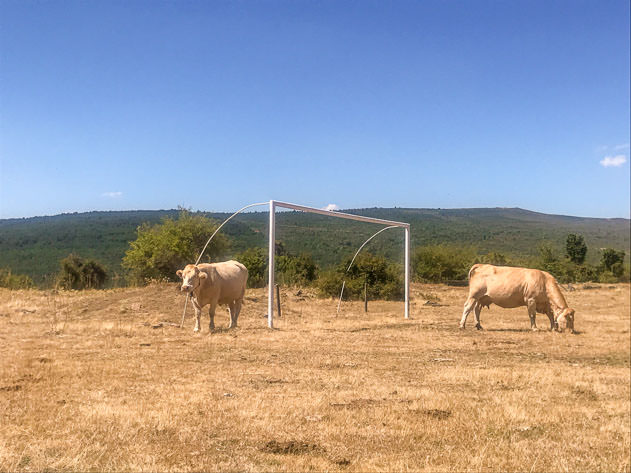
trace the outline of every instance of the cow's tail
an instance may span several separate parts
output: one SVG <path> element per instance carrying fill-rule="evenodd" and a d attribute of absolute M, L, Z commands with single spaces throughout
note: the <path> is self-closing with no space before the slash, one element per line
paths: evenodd
<path fill-rule="evenodd" d="M 468 278 L 470 281 L 475 271 L 480 265 L 481 264 L 474 264 L 471 268 L 468 274 Z"/>

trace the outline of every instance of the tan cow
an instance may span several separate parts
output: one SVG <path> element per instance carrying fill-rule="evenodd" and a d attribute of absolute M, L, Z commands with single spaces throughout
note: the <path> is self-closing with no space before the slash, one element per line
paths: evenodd
<path fill-rule="evenodd" d="M 556 280 L 553 276 L 544 271 L 534 269 L 476 264 L 469 270 L 469 295 L 464 307 L 460 328 L 464 330 L 467 317 L 472 310 L 475 312 L 476 328 L 481 330 L 480 319 L 480 312 L 482 307 L 494 304 L 504 308 L 527 307 L 532 330 L 537 330 L 535 319 L 537 312 L 546 314 L 550 322 L 551 330 L 557 328 L 562 332 L 566 327 L 574 334 L 574 310 L 569 308 Z"/>
<path fill-rule="evenodd" d="M 214 318 L 216 306 L 220 304 L 228 305 L 230 314 L 230 323 L 229 328 L 236 327 L 239 314 L 242 306 L 248 275 L 248 269 L 242 264 L 233 260 L 225 262 L 195 265 L 189 264 L 183 270 L 179 270 L 175 273 L 182 279 L 181 291 L 191 294 L 196 316 L 195 332 L 200 330 L 201 311 L 204 306 L 209 305 L 210 324 L 209 329 L 214 330 Z"/>

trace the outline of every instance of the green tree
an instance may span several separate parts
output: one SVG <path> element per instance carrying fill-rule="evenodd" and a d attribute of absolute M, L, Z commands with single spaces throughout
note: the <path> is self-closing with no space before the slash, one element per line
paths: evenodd
<path fill-rule="evenodd" d="M 472 247 L 459 247 L 441 244 L 429 246 L 419 247 L 414 253 L 412 260 L 412 267 L 417 279 L 424 282 L 439 282 L 451 280 L 466 280 L 469 270 L 476 258 L 476 254 Z"/>
<path fill-rule="evenodd" d="M 73 289 L 77 290 L 86 289 L 98 289 L 103 287 L 107 278 L 107 273 L 104 267 L 98 262 L 94 260 L 85 260 L 75 254 L 71 254 L 60 261 L 60 271 L 57 278 L 58 286 L 65 289 Z"/>
<path fill-rule="evenodd" d="M 133 284 L 143 284 L 152 279 L 165 279 L 171 281 L 176 281 L 176 271 L 182 268 L 187 264 L 194 263 L 209 238 L 217 228 L 216 222 L 201 215 L 194 215 L 186 210 L 181 210 L 177 220 L 166 216 L 158 225 L 142 224 L 137 230 L 137 239 L 131 243 L 123 259 L 122 265 L 128 272 L 128 280 Z M 206 250 L 200 262 L 208 262 L 220 255 L 228 248 L 229 242 L 225 236 L 217 233 Z"/>
<path fill-rule="evenodd" d="M 587 247 L 584 240 L 583 236 L 574 234 L 568 234 L 566 240 L 566 255 L 572 262 L 580 265 L 584 263 L 586 257 L 587 251 Z"/>
<path fill-rule="evenodd" d="M 623 251 L 616 250 L 612 248 L 607 248 L 602 251 L 601 258 L 601 264 L 605 271 L 611 272 L 614 276 L 619 277 L 623 275 L 624 269 L 623 263 L 624 263 L 625 252 Z"/>

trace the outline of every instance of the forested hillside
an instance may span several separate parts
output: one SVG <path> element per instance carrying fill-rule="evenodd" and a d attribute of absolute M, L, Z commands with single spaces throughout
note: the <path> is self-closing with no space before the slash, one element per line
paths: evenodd
<path fill-rule="evenodd" d="M 515 208 L 465 209 L 429 209 L 373 208 L 348 210 L 346 212 L 411 223 L 411 247 L 442 243 L 473 247 L 479 253 L 499 252 L 511 256 L 523 258 L 537 255 L 539 243 L 545 242 L 562 254 L 567 233 L 583 234 L 588 247 L 587 262 L 597 263 L 600 257 L 599 248 L 610 247 L 629 252 L 630 221 L 626 219 L 603 219 L 548 215 Z M 70 253 L 101 261 L 113 277 L 122 276 L 121 262 L 130 241 L 135 240 L 137 227 L 144 222 L 158 223 L 165 216 L 177 217 L 178 210 L 99 212 L 64 214 L 55 216 L 0 220 L 0 268 L 9 268 L 15 273 L 30 275 L 40 285 L 58 271 L 59 261 Z M 282 241 L 289 253 L 311 253 L 318 264 L 324 268 L 337 264 L 344 258 L 352 255 L 365 240 L 382 227 L 375 225 L 298 212 L 278 212 L 276 239 Z M 238 253 L 249 247 L 266 246 L 268 214 L 264 211 L 239 214 L 221 230 L 230 238 L 231 246 L 225 257 Z M 402 262 L 403 232 L 400 228 L 384 232 L 369 244 L 370 251 Z M 202 213 L 221 222 L 229 213 Z"/>

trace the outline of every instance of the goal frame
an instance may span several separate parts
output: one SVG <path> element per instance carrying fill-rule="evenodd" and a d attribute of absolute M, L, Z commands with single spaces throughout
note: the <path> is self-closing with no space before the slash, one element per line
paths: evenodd
<path fill-rule="evenodd" d="M 273 329 L 274 305 L 275 273 L 275 238 L 276 222 L 275 215 L 277 207 L 334 217 L 384 225 L 401 227 L 405 229 L 404 242 L 405 264 L 405 303 L 404 318 L 409 320 L 410 296 L 410 224 L 408 223 L 387 220 L 321 209 L 281 201 L 269 200 L 269 247 L 268 290 L 268 327 Z"/>

